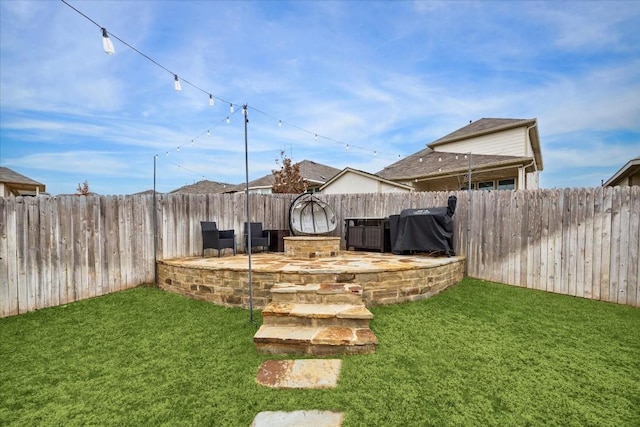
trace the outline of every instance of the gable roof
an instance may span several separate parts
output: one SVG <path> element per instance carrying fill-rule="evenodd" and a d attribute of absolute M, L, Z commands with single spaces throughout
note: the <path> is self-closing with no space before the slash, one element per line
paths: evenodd
<path fill-rule="evenodd" d="M 34 187 L 37 187 L 40 193 L 45 193 L 45 185 L 5 167 L 0 167 L 0 183 L 5 183 L 14 190 L 13 192 L 19 195 L 23 192 L 29 193 L 34 191 Z"/>
<path fill-rule="evenodd" d="M 466 153 L 435 152 L 430 148 L 426 148 L 386 167 L 375 174 L 384 178 L 396 181 L 401 180 L 407 181 L 425 178 L 432 178 L 456 174 L 465 174 L 469 168 L 469 159 Z M 531 164 L 531 158 L 527 157 L 471 154 L 471 167 L 474 172 L 501 167 Z"/>
<path fill-rule="evenodd" d="M 636 157 L 628 162 L 610 178 L 604 183 L 604 186 L 615 186 L 619 181 L 628 177 L 629 176 L 640 172 L 640 157 Z"/>
<path fill-rule="evenodd" d="M 188 193 L 203 194 L 224 193 L 229 191 L 233 187 L 236 185 L 225 183 L 215 182 L 207 180 L 202 180 L 194 184 L 184 186 L 170 192 L 171 194 L 178 193 Z"/>
<path fill-rule="evenodd" d="M 533 151 L 538 170 L 543 171 L 543 163 L 538 132 L 537 118 L 527 119 L 489 118 L 481 118 L 427 145 L 430 148 L 441 146 L 450 143 L 473 138 L 480 136 L 512 129 L 522 127 L 528 128 L 529 138 Z"/>
<path fill-rule="evenodd" d="M 410 186 L 393 181 L 374 174 L 359 170 L 347 167 L 341 171 L 326 182 L 320 187 L 320 191 L 321 190 L 330 185 L 337 180 L 343 176 L 347 174 L 351 173 L 359 175 L 379 181 L 389 185 L 409 190 L 413 190 L 414 189 Z"/>
<path fill-rule="evenodd" d="M 300 173 L 303 179 L 307 180 L 311 184 L 315 186 L 323 184 L 328 180 L 341 171 L 339 169 L 329 166 L 308 160 L 303 160 L 303 161 L 296 163 L 300 165 Z M 270 188 L 273 186 L 275 179 L 273 173 L 271 173 L 262 177 L 249 182 L 249 189 L 264 188 Z M 234 187 L 235 191 L 244 191 L 246 184 L 239 184 Z"/>

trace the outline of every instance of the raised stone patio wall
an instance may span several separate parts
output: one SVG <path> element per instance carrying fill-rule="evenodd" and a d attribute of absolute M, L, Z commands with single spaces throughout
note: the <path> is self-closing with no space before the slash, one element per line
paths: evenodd
<path fill-rule="evenodd" d="M 253 308 L 263 309 L 271 300 L 270 288 L 277 283 L 304 284 L 327 283 L 354 283 L 363 286 L 363 301 L 368 306 L 391 304 L 428 298 L 457 283 L 464 278 L 465 258 L 451 258 L 450 262 L 427 268 L 358 273 L 312 272 L 252 271 L 253 297 Z M 204 300 L 224 306 L 249 308 L 248 283 L 248 270 L 228 269 L 209 269 L 158 261 L 158 283 L 161 289 L 181 294 L 196 299 Z"/>

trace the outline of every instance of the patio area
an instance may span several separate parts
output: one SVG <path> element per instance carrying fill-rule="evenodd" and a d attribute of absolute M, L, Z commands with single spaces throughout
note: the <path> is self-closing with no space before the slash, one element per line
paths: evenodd
<path fill-rule="evenodd" d="M 251 257 L 251 280 L 253 292 L 253 308 L 260 309 L 270 302 L 270 288 L 277 283 L 297 284 L 352 283 L 363 287 L 363 302 L 368 306 L 391 304 L 428 298 L 457 283 L 464 277 L 465 258 L 461 256 L 435 257 L 426 254 L 400 255 L 355 251 L 340 251 L 334 256 L 309 259 L 294 258 L 279 252 L 254 253 Z M 158 262 L 158 284 L 160 288 L 196 299 L 206 300 L 222 306 L 249 307 L 249 256 L 240 254 L 235 256 L 189 257 L 162 260 Z"/>

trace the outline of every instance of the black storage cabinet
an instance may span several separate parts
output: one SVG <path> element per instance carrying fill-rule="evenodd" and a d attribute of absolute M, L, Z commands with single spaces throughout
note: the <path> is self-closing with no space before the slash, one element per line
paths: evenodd
<path fill-rule="evenodd" d="M 390 252 L 391 248 L 389 231 L 389 222 L 388 218 L 375 218 L 364 217 L 360 218 L 345 218 L 345 231 L 346 249 L 379 251 L 380 252 Z"/>

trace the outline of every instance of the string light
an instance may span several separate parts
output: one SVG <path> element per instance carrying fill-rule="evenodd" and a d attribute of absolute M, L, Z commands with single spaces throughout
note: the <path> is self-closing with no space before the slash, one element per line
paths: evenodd
<path fill-rule="evenodd" d="M 211 135 L 210 130 L 207 130 L 207 136 L 210 137 Z"/>
<path fill-rule="evenodd" d="M 233 103 L 215 96 L 210 92 L 203 89 L 185 79 L 180 79 L 177 74 L 133 46 L 112 33 L 107 32 L 107 30 L 91 18 L 70 4 L 65 0 L 60 1 L 101 29 L 103 37 L 103 46 L 106 53 L 111 54 L 115 53 L 111 39 L 114 38 L 160 68 L 174 76 L 174 88 L 177 92 L 182 90 L 181 82 L 185 83 L 209 96 L 209 105 L 214 107 L 215 103 L 214 98 L 229 104 L 230 112 L 232 115 L 235 111 Z M 306 129 L 287 123 L 290 126 L 304 132 L 314 135 L 316 141 L 320 135 L 316 132 L 312 132 Z M 326 136 L 322 135 L 323 139 L 344 145 L 348 151 L 352 146 L 345 143 Z M 270 115 L 253 107 L 250 107 L 255 111 L 264 115 L 272 117 Z M 353 147 L 364 151 L 374 151 L 364 147 L 359 147 L 354 145 Z M 278 120 L 278 126 L 282 128 L 282 120 Z M 398 154 L 384 153 L 381 154 L 396 156 Z M 226 121 L 230 124 L 230 119 L 227 115 Z M 373 156 L 377 156 L 379 152 L 375 151 Z"/>
<path fill-rule="evenodd" d="M 115 54 L 115 50 L 112 42 L 109 38 L 106 28 L 102 27 L 101 29 L 103 38 L 103 48 L 106 54 L 112 55 Z"/>
<path fill-rule="evenodd" d="M 230 118 L 231 117 L 227 116 L 226 119 L 227 124 L 231 123 L 230 122 Z"/>

